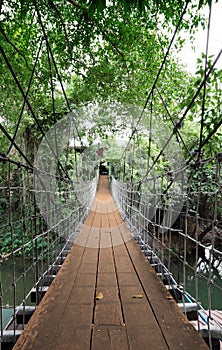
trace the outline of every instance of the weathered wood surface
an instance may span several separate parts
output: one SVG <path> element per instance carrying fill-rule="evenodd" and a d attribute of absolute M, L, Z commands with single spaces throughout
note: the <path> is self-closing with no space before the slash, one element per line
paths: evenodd
<path fill-rule="evenodd" d="M 97 194 L 91 210 L 63 265 L 42 301 L 14 347 L 14 350 L 63 350 L 67 349 L 80 350 L 141 350 L 150 349 L 154 350 L 185 349 L 209 349 L 195 329 L 187 320 L 175 303 L 132 238 L 115 205 L 109 190 L 108 176 L 100 176 Z"/>

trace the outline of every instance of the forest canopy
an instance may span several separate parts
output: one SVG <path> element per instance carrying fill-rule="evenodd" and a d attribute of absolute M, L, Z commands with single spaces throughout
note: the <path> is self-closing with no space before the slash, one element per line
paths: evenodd
<path fill-rule="evenodd" d="M 38 0 L 12 1 L 3 0 L 1 4 L 0 27 L 1 44 L 0 49 L 1 53 L 0 58 L 1 70 L 0 77 L 1 85 L 0 104 L 1 122 L 5 129 L 12 136 L 19 135 L 16 141 L 32 159 L 43 135 L 54 123 L 65 116 L 71 110 L 92 103 L 109 101 L 143 107 L 151 97 L 155 100 L 155 113 L 172 126 L 177 123 L 189 103 L 193 105 L 180 127 L 184 129 L 186 142 L 191 151 L 197 147 L 200 132 L 198 122 L 201 118 L 202 98 L 201 93 L 192 101 L 196 91 L 203 81 L 205 73 L 204 65 L 205 57 L 200 58 L 195 76 L 191 76 L 177 60 L 175 52 L 181 48 L 184 42 L 180 32 L 186 30 L 191 39 L 199 25 L 206 26 L 206 20 L 202 15 L 201 9 L 210 1 L 132 1 L 77 1 L 73 0 L 47 1 Z M 215 69 L 207 85 L 209 100 L 206 98 L 207 111 L 206 126 L 202 133 L 208 134 L 217 126 L 220 116 L 218 109 L 220 98 L 221 73 Z M 214 152 L 219 149 L 218 138 L 221 135 L 215 134 L 207 151 L 209 153 Z M 8 139 L 1 133 L 2 154 L 7 153 Z M 113 122 L 109 119 L 108 124 Z"/>

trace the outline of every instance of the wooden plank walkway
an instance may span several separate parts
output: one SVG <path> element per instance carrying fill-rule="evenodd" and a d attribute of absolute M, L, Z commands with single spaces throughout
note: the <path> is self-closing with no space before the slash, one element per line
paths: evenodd
<path fill-rule="evenodd" d="M 59 349 L 88 350 L 141 350 L 150 349 L 154 350 L 171 349 L 209 349 L 206 345 L 193 326 L 189 323 L 167 291 L 136 244 L 115 205 L 109 190 L 108 176 L 100 176 L 97 194 L 91 210 L 70 252 L 52 284 L 27 326 L 15 345 L 13 350 L 55 350 Z"/>

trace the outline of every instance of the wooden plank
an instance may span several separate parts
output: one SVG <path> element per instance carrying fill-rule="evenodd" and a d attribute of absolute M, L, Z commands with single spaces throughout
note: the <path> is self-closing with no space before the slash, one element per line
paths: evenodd
<path fill-rule="evenodd" d="M 117 247 L 122 246 L 123 242 L 123 240 L 121 235 L 119 231 L 118 232 L 118 228 L 114 227 L 116 228 L 112 228 L 111 233 L 112 245 L 113 247 Z M 117 249 L 116 254 L 118 254 L 118 250 Z"/>
<path fill-rule="evenodd" d="M 116 265 L 117 273 L 125 272 L 132 273 L 132 275 L 135 271 L 131 261 L 129 257 L 130 256 L 115 256 L 115 263 Z"/>
<path fill-rule="evenodd" d="M 129 348 L 134 350 L 139 349 L 137 350 L 141 349 L 164 350 L 168 350 L 172 348 L 169 348 L 162 335 L 159 328 L 153 327 L 149 325 L 146 325 L 146 327 L 127 327 L 127 331 L 129 342 Z M 176 350 L 180 349 L 178 346 L 177 348 L 173 348 Z"/>
<path fill-rule="evenodd" d="M 121 228 L 122 237 L 124 242 L 127 242 L 131 240 L 135 240 L 134 239 L 133 235 L 125 224 L 123 225 L 121 225 L 120 230 Z"/>
<path fill-rule="evenodd" d="M 94 321 L 95 325 L 123 325 L 123 319 L 122 315 L 121 304 L 118 302 L 113 302 L 109 303 L 97 303 L 95 308 Z"/>
<path fill-rule="evenodd" d="M 90 226 L 83 226 L 76 238 L 75 237 L 74 243 L 75 245 L 79 245 L 80 246 L 85 247 L 91 228 Z"/>
<path fill-rule="evenodd" d="M 117 210 L 114 212 L 117 225 L 122 225 L 123 224 L 123 220 L 121 216 L 119 211 Z"/>
<path fill-rule="evenodd" d="M 117 285 L 109 286 L 104 286 L 99 285 L 101 286 L 97 286 L 96 291 L 96 295 L 99 295 L 99 293 L 102 293 L 103 297 L 101 300 L 96 300 L 96 302 L 99 306 L 99 304 L 110 303 L 112 302 L 117 303 L 120 301 L 119 298 L 118 289 Z"/>
<path fill-rule="evenodd" d="M 71 291 L 68 299 L 67 302 L 68 305 L 73 304 L 94 304 L 94 301 L 95 287 L 93 286 L 88 287 L 82 286 L 79 287 L 74 284 L 74 286 Z"/>
<path fill-rule="evenodd" d="M 111 236 L 110 233 L 111 233 L 109 228 L 101 228 L 100 233 L 100 248 L 108 248 L 112 246 Z"/>
<path fill-rule="evenodd" d="M 124 303 L 123 306 L 123 310 L 125 322 L 128 328 L 129 327 L 146 327 L 144 326 L 151 327 L 156 331 L 160 333 L 158 324 L 153 313 L 151 308 L 147 302 L 145 301 L 147 300 L 140 301 L 142 300 L 137 300 L 137 303 Z"/>
<path fill-rule="evenodd" d="M 100 228 L 101 226 L 101 215 L 98 211 L 95 216 L 94 214 L 94 219 L 91 225 L 91 227 L 96 228 Z"/>
<path fill-rule="evenodd" d="M 98 273 L 115 273 L 115 271 L 114 262 L 108 263 L 101 263 L 100 261 L 98 269 Z"/>
<path fill-rule="evenodd" d="M 115 258 L 117 256 L 127 256 L 128 258 L 128 252 L 124 244 L 117 244 L 119 245 L 114 245 L 113 249 L 114 253 Z"/>
<path fill-rule="evenodd" d="M 76 278 L 75 282 L 75 286 L 82 287 L 80 286 L 87 287 L 91 287 L 93 284 L 95 287 L 96 279 L 96 275 L 93 273 L 79 273 Z"/>
<path fill-rule="evenodd" d="M 115 217 L 114 211 L 110 211 L 108 214 L 109 227 L 118 227 Z"/>
<path fill-rule="evenodd" d="M 97 265 L 98 255 L 98 249 L 90 248 L 86 248 L 83 255 L 81 263 L 84 264 L 88 264 L 86 263 L 93 264 Z"/>
<path fill-rule="evenodd" d="M 56 349 L 65 350 L 83 350 L 90 349 L 91 335 L 91 327 L 79 327 L 73 328 L 72 323 L 68 323 L 65 328 L 63 324 L 58 330 L 58 331 L 54 341 L 54 346 L 53 344 L 52 350 Z M 40 347 L 39 350 L 41 349 L 42 350 L 42 347 Z"/>
<path fill-rule="evenodd" d="M 84 252 L 84 248 L 79 246 L 73 246 L 71 250 L 61 268 L 58 272 L 56 277 L 53 281 L 45 296 L 41 304 L 41 306 L 44 300 L 47 305 L 53 301 L 56 303 L 61 304 L 59 303 L 65 304 L 68 299 L 70 291 L 72 288 L 79 270 L 82 258 Z M 68 274 L 69 278 L 66 278 Z"/>
<path fill-rule="evenodd" d="M 113 251 L 111 247 L 103 248 L 105 247 L 101 248 L 100 247 L 99 258 L 99 264 L 112 263 L 113 263 Z"/>
<path fill-rule="evenodd" d="M 47 303 L 47 306 L 44 302 L 35 312 L 34 317 L 31 318 L 28 324 L 22 334 L 17 341 L 13 349 L 20 350 L 25 350 L 23 349 L 32 350 L 44 350 L 53 349 L 54 344 L 54 340 L 64 311 L 64 305 L 60 304 L 55 308 L 54 303 Z"/>
<path fill-rule="evenodd" d="M 112 350 L 110 341 L 109 332 L 107 328 L 106 328 L 97 327 L 93 329 L 92 340 L 92 345 L 91 350 Z"/>
<path fill-rule="evenodd" d="M 105 228 L 109 228 L 109 222 L 107 213 L 103 213 L 101 213 L 101 222 L 100 227 Z M 105 206 L 105 211 L 107 212 L 108 208 L 106 207 Z"/>
<path fill-rule="evenodd" d="M 85 304 L 77 303 L 79 304 L 73 303 L 72 304 L 68 303 L 65 308 L 63 315 L 61 319 L 61 323 L 62 327 L 66 327 L 69 324 L 71 324 L 73 328 L 77 327 L 89 327 L 92 325 L 93 315 L 93 308 L 94 308 L 93 304 Z"/>
<path fill-rule="evenodd" d="M 96 274 L 97 268 L 97 264 L 93 263 L 83 263 L 83 261 L 79 269 L 78 273 L 91 273 Z"/>
<path fill-rule="evenodd" d="M 91 228 L 91 230 L 86 244 L 87 248 L 96 249 L 100 248 L 99 247 L 100 241 L 100 228 L 93 228 L 95 227 Z"/>
<path fill-rule="evenodd" d="M 123 285 L 120 285 L 120 289 L 121 299 L 122 303 L 136 303 L 136 304 L 145 302 L 143 301 L 146 300 L 147 300 L 143 290 L 139 282 L 139 280 L 137 284 L 132 286 L 132 285 L 127 286 Z"/>
<path fill-rule="evenodd" d="M 41 349 L 42 350 L 55 349 L 54 341 L 63 316 L 65 307 L 68 302 L 71 288 L 72 289 L 81 261 L 84 252 L 84 248 L 79 246 L 73 246 L 64 263 L 43 299 L 35 312 L 34 317 L 31 318 L 22 335 L 15 344 L 14 349 L 20 350 L 27 349 L 37 350 Z"/>
<path fill-rule="evenodd" d="M 156 318 L 158 320 L 159 326 L 165 338 L 170 349 L 178 349 L 178 343 L 181 350 L 182 349 L 188 349 L 198 347 L 198 349 L 207 349 L 207 346 L 201 337 L 192 326 L 179 308 L 174 300 L 166 289 L 162 282 L 154 272 L 149 263 L 140 250 L 136 247 L 136 243 L 133 241 L 126 242 L 126 244 L 133 262 L 136 270 L 142 283 L 149 301 L 151 305 Z M 150 288 L 151 284 L 153 288 Z M 159 306 L 161 301 L 161 307 Z"/>
<path fill-rule="evenodd" d="M 111 345 L 111 349 L 120 350 L 127 350 L 129 349 L 128 338 L 126 332 L 126 328 L 124 327 L 118 327 L 113 328 L 109 328 L 109 333 Z"/>
<path fill-rule="evenodd" d="M 115 273 L 99 273 L 97 279 L 97 286 L 117 286 L 117 282 L 116 275 Z"/>
<path fill-rule="evenodd" d="M 123 326 L 105 328 L 107 327 L 99 327 L 99 326 L 94 328 L 92 338 L 92 350 L 128 350 L 129 348 L 127 336 L 125 327 Z"/>
<path fill-rule="evenodd" d="M 125 272 L 121 272 L 123 273 L 118 273 L 118 282 L 120 286 L 134 286 L 136 285 L 140 286 L 137 275 L 135 273 Z"/>

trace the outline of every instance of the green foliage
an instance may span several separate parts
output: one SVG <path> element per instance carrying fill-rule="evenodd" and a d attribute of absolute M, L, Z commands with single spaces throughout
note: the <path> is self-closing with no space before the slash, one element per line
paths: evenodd
<path fill-rule="evenodd" d="M 178 23 L 186 1 L 164 0 L 166 1 L 118 0 L 113 2 L 60 0 L 39 1 L 25 0 L 5 0 L 1 6 L 0 27 L 0 35 L 1 45 L 25 94 L 31 81 L 28 99 L 36 118 L 34 119 L 28 103 L 25 103 L 2 55 L 0 57 L 0 105 L 1 123 L 12 137 L 18 127 L 18 134 L 15 141 L 32 163 L 44 132 L 48 131 L 53 124 L 64 117 L 70 111 L 59 81 L 63 81 L 71 108 L 104 102 L 143 107 L 152 87 L 175 27 Z M 86 120 L 80 116 L 76 121 L 81 137 L 85 139 L 90 147 L 86 154 L 86 160 L 91 160 L 90 170 L 86 168 L 86 162 L 80 154 L 69 148 L 67 157 L 61 157 L 61 162 L 65 165 L 69 175 L 76 181 L 81 177 L 84 181 L 92 177 L 98 160 L 96 140 L 100 138 L 101 146 L 108 147 L 106 156 L 113 169 L 118 166 L 118 175 L 123 176 L 123 169 L 126 175 L 124 180 L 138 182 L 146 174 L 148 157 L 151 165 L 159 153 L 162 145 L 153 139 L 149 146 L 148 135 L 141 134 L 133 139 L 125 155 L 124 162 L 118 162 L 124 148 L 115 142 L 115 135 L 130 126 L 131 130 L 135 125 L 136 117 L 132 115 L 118 123 L 115 115 L 97 114 L 86 118 L 92 124 L 90 129 L 85 126 Z M 152 97 L 147 106 L 148 111 L 141 120 L 141 125 L 149 129 L 151 109 L 154 117 L 158 115 L 165 124 L 172 129 L 192 97 L 204 76 L 202 57 L 195 77 L 189 77 L 170 54 L 166 61 Z M 206 86 L 205 112 L 203 134 L 203 141 L 210 134 L 221 119 L 221 72 L 214 70 Z M 180 130 L 190 151 L 199 148 L 199 141 L 203 94 L 200 93 Z M 14 247 L 28 240 L 32 234 L 32 220 L 22 224 L 20 219 L 21 211 L 26 207 L 27 215 L 31 213 L 33 208 L 33 201 L 26 205 L 25 199 L 15 192 L 11 199 L 15 214 L 12 222 L 19 222 L 14 225 Z M 185 19 L 180 28 L 188 31 L 192 37 L 199 23 L 205 26 L 200 10 L 209 0 L 190 1 Z M 221 129 L 218 130 L 204 148 L 207 157 L 221 150 Z M 160 174 L 170 169 L 172 165 L 163 153 L 156 164 L 154 171 Z M 2 192 L 0 211 L 3 226 L 7 215 L 9 197 Z M 2 237 L 4 242 L 1 248 L 4 252 L 10 249 L 10 230 L 7 229 Z M 0 132 L 1 153 L 6 153 L 11 143 Z M 13 147 L 9 156 L 17 161 L 22 160 Z M 31 77 L 42 38 L 44 39 L 33 77 Z M 5 170 L 1 167 L 0 174 L 1 182 L 5 185 Z M 179 37 L 177 47 L 183 46 L 183 39 Z M 17 123 L 24 103 L 24 108 L 19 126 Z M 207 186 L 211 187 L 209 173 L 206 177 Z M 37 246 L 42 247 L 46 242 L 39 240 Z M 31 247 L 27 246 L 27 254 L 31 254 Z M 37 16 L 37 9 L 41 16 L 41 21 Z M 11 182 L 18 186 L 16 178 Z M 166 111 L 163 101 L 169 106 Z M 44 33 L 40 22 L 44 24 Z M 170 152 L 174 155 L 172 146 Z M 162 129 L 160 134 L 165 135 Z"/>
<path fill-rule="evenodd" d="M 195 215 L 198 213 L 201 218 L 209 219 L 214 220 L 215 204 L 215 199 L 217 195 L 217 210 L 216 214 L 217 216 L 217 220 L 221 220 L 222 214 L 222 206 L 221 197 L 217 194 L 219 181 L 216 164 L 215 165 L 214 159 L 198 167 L 191 167 L 188 172 L 189 182 L 189 186 L 188 190 L 189 194 L 189 211 L 191 215 Z"/>
<path fill-rule="evenodd" d="M 208 137 L 212 132 L 212 136 L 203 148 L 204 157 L 212 157 L 221 150 L 221 140 L 222 130 L 221 126 L 217 129 L 216 129 L 220 122 L 222 114 L 221 107 L 222 95 L 221 91 L 222 77 L 222 71 L 214 68 L 206 82 L 205 91 L 203 87 L 194 102 L 187 116 L 187 120 L 183 126 L 183 131 L 186 136 L 187 142 L 192 144 L 192 148 L 189 150 L 194 150 L 199 148 L 200 136 L 203 143 Z M 193 82 L 188 91 L 188 96 L 181 104 L 181 108 L 185 109 L 187 104 L 189 104 L 195 93 L 204 79 L 205 75 L 204 60 L 205 62 L 205 56 L 203 53 L 202 56 L 197 62 L 198 63 L 197 70 L 193 78 Z M 209 57 L 207 64 L 207 70 L 209 70 L 213 62 L 213 57 Z M 203 127 L 201 133 L 201 121 L 203 117 Z"/>

